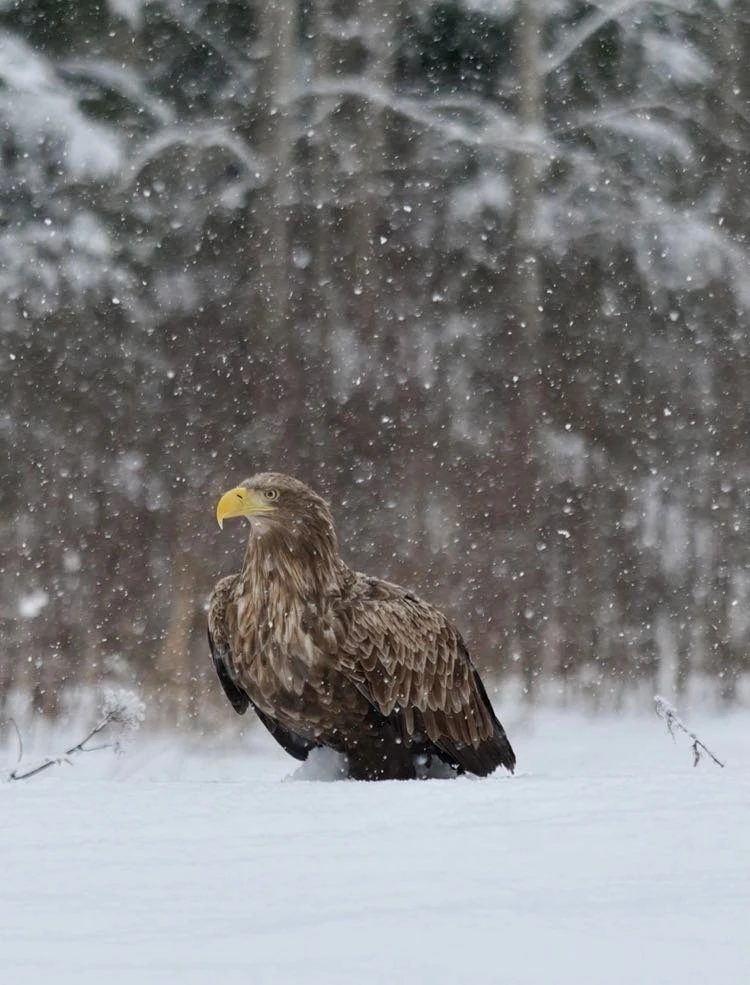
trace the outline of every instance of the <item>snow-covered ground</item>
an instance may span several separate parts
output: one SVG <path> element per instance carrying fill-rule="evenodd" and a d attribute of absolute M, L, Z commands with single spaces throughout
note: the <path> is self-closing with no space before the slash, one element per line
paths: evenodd
<path fill-rule="evenodd" d="M 750 979 L 750 713 L 726 717 L 686 716 L 704 741 L 728 762 L 724 771 L 706 759 L 694 770 L 687 740 L 672 741 L 655 715 L 596 721 L 538 711 L 531 724 L 507 722 L 520 759 L 516 777 L 374 784 L 314 780 L 323 770 L 297 765 L 253 730 L 240 757 L 185 755 L 166 740 L 136 739 L 126 757 L 95 753 L 22 782 L 0 784 L 0 982 L 9 985 L 147 984 L 366 985 L 370 983 L 507 983 L 511 985 L 745 985 Z"/>

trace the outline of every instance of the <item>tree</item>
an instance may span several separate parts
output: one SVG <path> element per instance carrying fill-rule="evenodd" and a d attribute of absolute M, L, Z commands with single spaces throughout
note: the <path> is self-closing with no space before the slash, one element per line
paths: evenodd
<path fill-rule="evenodd" d="M 236 544 L 213 536 L 210 504 L 226 483 L 267 465 L 297 472 L 332 497 L 351 563 L 415 585 L 467 627 L 479 666 L 500 676 L 519 666 L 530 697 L 545 685 L 622 702 L 644 679 L 684 690 L 697 673 L 709 673 L 723 699 L 732 700 L 747 662 L 745 513 L 747 292 L 747 19 L 741 4 L 628 2 L 495 5 L 356 0 L 309 5 L 165 0 L 133 6 L 31 0 L 0 11 L 4 58 L 2 212 L 3 385 L 8 410 L 0 435 L 8 480 L 1 491 L 3 692 L 32 693 L 42 710 L 55 713 L 70 688 L 100 679 L 144 680 L 171 719 L 211 708 L 201 604 L 215 577 L 236 563 Z"/>

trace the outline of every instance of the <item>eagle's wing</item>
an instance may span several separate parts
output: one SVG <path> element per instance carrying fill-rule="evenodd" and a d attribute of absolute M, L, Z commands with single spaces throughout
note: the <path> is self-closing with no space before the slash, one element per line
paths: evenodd
<path fill-rule="evenodd" d="M 515 756 L 502 726 L 495 714 L 484 687 L 458 631 L 439 610 L 395 585 L 360 575 L 353 589 L 342 601 L 339 611 L 342 623 L 337 651 L 341 670 L 352 679 L 384 717 L 398 716 L 405 738 L 419 740 L 426 737 L 448 758 L 473 773 L 485 775 L 501 764 L 512 771 L 515 765 Z"/>
<path fill-rule="evenodd" d="M 227 605 L 230 600 L 238 575 L 233 575 L 220 580 L 216 585 L 209 601 L 208 612 L 208 638 L 212 659 L 220 682 L 227 697 L 238 714 L 244 714 L 251 704 L 262 723 L 281 746 L 291 755 L 300 760 L 305 760 L 315 743 L 308 740 L 287 729 L 258 709 L 242 686 L 236 671 L 236 666 L 231 646 L 232 630 L 228 622 Z"/>
<path fill-rule="evenodd" d="M 238 683 L 231 648 L 231 631 L 227 623 L 226 609 L 238 576 L 233 575 L 221 579 L 215 587 L 209 601 L 208 612 L 208 640 L 213 663 L 225 693 L 238 714 L 244 714 L 250 704 L 250 698 Z"/>

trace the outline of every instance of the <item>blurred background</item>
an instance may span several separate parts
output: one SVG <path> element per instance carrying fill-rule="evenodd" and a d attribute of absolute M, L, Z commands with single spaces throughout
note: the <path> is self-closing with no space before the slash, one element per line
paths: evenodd
<path fill-rule="evenodd" d="M 205 602 L 216 578 L 239 568 L 247 531 L 238 524 L 217 528 L 213 511 L 219 494 L 256 470 L 278 469 L 304 479 L 331 500 L 344 556 L 355 568 L 408 584 L 457 620 L 482 671 L 504 694 L 610 710 L 660 691 L 678 699 L 697 692 L 719 706 L 741 702 L 750 659 L 750 359 L 750 11 L 745 1 L 536 0 L 0 0 L 0 715 L 67 716 L 85 691 L 103 683 L 133 686 L 147 703 L 149 722 L 210 731 L 233 716 L 212 673 L 205 638 Z"/>

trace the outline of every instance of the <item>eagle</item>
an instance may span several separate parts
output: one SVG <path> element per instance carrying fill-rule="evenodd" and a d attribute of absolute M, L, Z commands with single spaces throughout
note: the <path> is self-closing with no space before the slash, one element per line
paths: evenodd
<path fill-rule="evenodd" d="M 315 747 L 328 747 L 344 755 L 349 778 L 365 780 L 413 779 L 438 759 L 457 772 L 486 776 L 500 765 L 513 772 L 516 757 L 458 629 L 435 607 L 398 585 L 353 571 L 340 557 L 330 508 L 324 499 L 303 483 L 284 474 L 269 472 L 255 475 L 221 496 L 215 512 L 220 528 L 227 518 L 244 517 L 250 522 L 249 538 L 240 572 L 220 579 L 211 594 L 208 610 L 208 635 L 212 661 L 226 696 L 240 715 L 251 706 L 265 727 L 291 756 L 303 761 Z"/>

